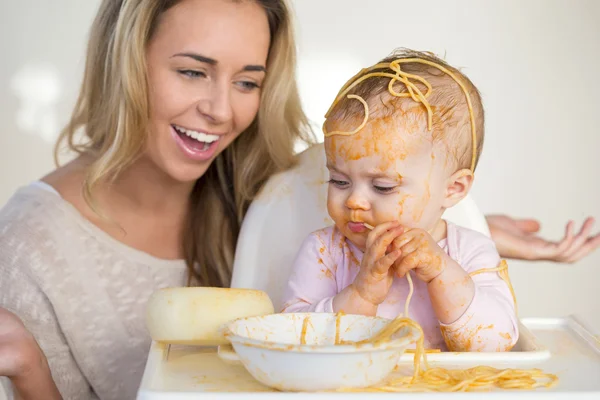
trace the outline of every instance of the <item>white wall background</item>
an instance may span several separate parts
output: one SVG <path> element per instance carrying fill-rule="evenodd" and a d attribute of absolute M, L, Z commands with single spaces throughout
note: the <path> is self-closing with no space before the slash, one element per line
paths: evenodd
<path fill-rule="evenodd" d="M 596 118 L 600 110 L 600 1 L 590 0 L 419 1 L 389 0 L 294 0 L 298 20 L 301 94 L 307 111 L 317 127 L 340 85 L 361 68 L 373 63 L 396 47 L 409 47 L 444 54 L 451 64 L 462 67 L 483 93 L 487 114 L 487 131 L 485 147 L 474 190 L 474 197 L 484 211 L 538 217 L 543 223 L 543 236 L 560 238 L 567 219 L 583 220 L 588 214 L 600 219 L 600 136 Z M 4 203 L 17 187 L 37 178 L 52 168 L 52 140 L 57 128 L 66 122 L 80 83 L 87 31 L 99 0 L 0 0 L 0 205 Z M 511 263 L 511 274 L 519 301 L 522 316 L 559 316 L 577 312 L 600 332 L 600 251 L 576 265 L 515 262 Z"/>

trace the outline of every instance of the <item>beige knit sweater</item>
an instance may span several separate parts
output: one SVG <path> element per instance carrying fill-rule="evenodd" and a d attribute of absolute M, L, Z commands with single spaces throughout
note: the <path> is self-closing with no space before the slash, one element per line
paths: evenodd
<path fill-rule="evenodd" d="M 145 325 L 145 305 L 152 292 L 159 288 L 181 286 L 185 283 L 185 264 L 182 260 L 172 261 L 158 259 L 120 243 L 82 217 L 77 210 L 49 188 L 38 184 L 21 188 L 0 211 L 0 305 L 17 314 L 36 338 L 48 359 L 54 380 L 65 399 L 86 399 L 119 400 L 134 399 L 142 376 L 150 341 Z M 6 389 L 9 384 L 6 378 L 2 378 Z"/>

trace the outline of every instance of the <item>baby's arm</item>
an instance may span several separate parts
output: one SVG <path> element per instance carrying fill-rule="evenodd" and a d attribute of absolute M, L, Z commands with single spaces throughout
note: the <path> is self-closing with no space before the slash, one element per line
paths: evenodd
<path fill-rule="evenodd" d="M 309 235 L 302 244 L 295 258 L 291 275 L 284 293 L 282 312 L 333 312 L 333 298 L 337 293 L 336 266 L 327 243 L 320 238 L 319 231 Z"/>
<path fill-rule="evenodd" d="M 289 281 L 284 298 L 284 312 L 344 312 L 353 314 L 376 315 L 378 305 L 385 300 L 393 279 L 393 274 L 389 274 L 389 269 L 400 254 L 399 250 L 386 253 L 388 247 L 397 236 L 401 233 L 402 229 L 396 221 L 377 226 L 369 235 L 367 242 L 367 251 L 363 257 L 358 275 L 353 281 L 337 281 L 337 267 L 344 267 L 344 259 L 335 259 L 330 251 L 331 243 L 329 239 L 332 235 L 321 231 L 311 234 L 302 245 L 294 263 L 292 275 Z"/>
<path fill-rule="evenodd" d="M 441 331 L 449 350 L 454 351 L 508 351 L 513 347 L 518 338 L 518 325 L 513 298 L 507 283 L 501 279 L 497 272 L 486 272 L 469 277 L 474 285 L 474 296 L 463 314 L 451 323 L 440 322 Z M 467 231 L 466 235 L 461 238 L 461 265 L 468 274 L 481 269 L 496 268 L 500 262 L 500 258 L 493 242 L 488 238 L 474 232 Z M 436 287 L 429 287 L 429 293 L 433 296 L 436 291 Z M 443 290 L 443 282 L 437 282 L 439 292 Z"/>

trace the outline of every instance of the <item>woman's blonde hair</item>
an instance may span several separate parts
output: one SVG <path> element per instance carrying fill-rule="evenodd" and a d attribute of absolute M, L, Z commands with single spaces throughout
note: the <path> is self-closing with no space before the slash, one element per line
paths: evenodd
<path fill-rule="evenodd" d="M 295 164 L 294 145 L 299 139 L 312 143 L 313 137 L 306 117 L 302 110 L 295 78 L 296 52 L 290 9 L 286 0 L 236 0 L 241 1 L 256 1 L 267 13 L 271 34 L 271 41 L 267 63 L 267 76 L 262 87 L 260 107 L 257 116 L 250 126 L 221 154 L 217 157 L 205 173 L 196 183 L 192 192 L 183 246 L 189 273 L 188 284 L 229 287 L 232 272 L 233 256 L 242 220 L 252 200 L 270 176 Z M 84 184 L 83 193 L 88 204 L 93 207 L 93 191 L 100 181 L 114 178 L 138 158 L 143 150 L 149 117 L 148 83 L 145 51 L 162 14 L 182 0 L 104 0 L 92 25 L 82 86 L 70 121 L 61 134 L 55 149 L 56 163 L 62 145 L 78 154 L 92 154 L 95 160 L 89 169 Z M 76 140 L 79 129 L 84 133 L 83 140 Z"/>

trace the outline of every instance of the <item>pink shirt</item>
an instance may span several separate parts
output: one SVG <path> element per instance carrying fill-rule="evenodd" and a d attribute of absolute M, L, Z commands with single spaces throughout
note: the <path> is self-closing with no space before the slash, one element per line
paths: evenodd
<path fill-rule="evenodd" d="M 440 323 L 435 314 L 428 293 L 427 284 L 413 276 L 414 294 L 410 304 L 409 316 L 420 324 L 424 330 L 426 348 L 436 348 L 455 351 L 507 351 L 517 342 L 518 328 L 514 302 L 508 286 L 495 271 L 472 276 L 476 288 L 474 297 L 464 314 L 451 324 Z M 294 262 L 293 271 L 284 294 L 284 312 L 333 312 L 332 304 L 334 296 L 353 282 L 359 270 L 363 252 L 344 237 L 335 226 L 331 226 L 310 234 L 303 243 Z M 445 252 L 469 273 L 481 269 L 494 268 L 498 266 L 500 258 L 493 241 L 485 235 L 447 222 L 447 238 L 437 242 Z M 392 319 L 404 312 L 404 307 L 409 288 L 407 280 L 396 278 L 386 299 L 378 308 L 376 315 Z"/>

